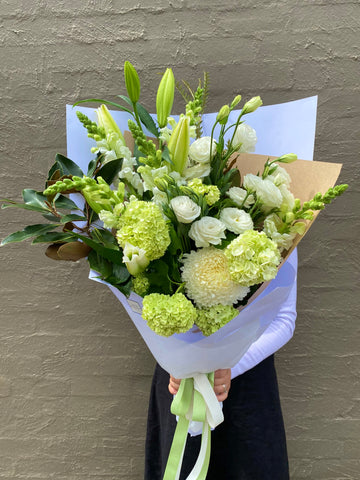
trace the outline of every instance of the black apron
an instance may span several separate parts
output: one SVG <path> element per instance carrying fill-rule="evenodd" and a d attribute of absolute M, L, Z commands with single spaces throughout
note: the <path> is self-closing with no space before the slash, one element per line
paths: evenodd
<path fill-rule="evenodd" d="M 285 435 L 273 354 L 255 367 L 232 380 L 228 398 L 223 402 L 224 421 L 211 434 L 211 457 L 207 480 L 289 480 L 288 462 Z M 169 374 L 158 365 L 155 369 L 150 396 L 145 454 L 145 480 L 162 480 L 176 424 L 176 417 L 169 412 L 173 396 L 168 392 Z M 195 464 L 200 447 L 201 435 L 194 437 L 188 436 L 180 479 L 185 480 Z"/>

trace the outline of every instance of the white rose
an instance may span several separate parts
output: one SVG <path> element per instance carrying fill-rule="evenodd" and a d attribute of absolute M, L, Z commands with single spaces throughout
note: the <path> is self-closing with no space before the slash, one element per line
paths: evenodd
<path fill-rule="evenodd" d="M 139 274 L 145 270 L 149 264 L 149 260 L 146 256 L 146 252 L 142 249 L 131 244 L 127 242 L 123 250 L 123 262 L 125 263 L 128 270 L 131 275 L 135 276 Z"/>
<path fill-rule="evenodd" d="M 234 137 L 233 141 L 233 145 L 235 146 L 241 143 L 243 145 L 237 150 L 241 153 L 247 153 L 254 152 L 257 141 L 256 131 L 250 126 L 242 122 L 237 128 Z"/>
<path fill-rule="evenodd" d="M 201 214 L 201 209 L 199 205 L 198 205 L 187 196 L 178 196 L 170 200 L 170 204 L 176 216 L 177 220 L 181 223 L 187 224 L 192 222 Z"/>
<path fill-rule="evenodd" d="M 206 216 L 195 222 L 191 225 L 189 232 L 189 237 L 195 241 L 196 247 L 207 247 L 211 245 L 209 244 L 216 245 L 221 244 L 221 240 L 226 238 L 225 233 L 226 226 L 219 220 L 213 217 Z"/>
<path fill-rule="evenodd" d="M 237 234 L 241 234 L 248 230 L 253 230 L 253 222 L 251 216 L 243 210 L 235 208 L 229 208 L 225 208 L 221 211 L 220 215 L 220 219 L 225 225 L 228 230 L 232 232 Z"/>
<path fill-rule="evenodd" d="M 198 139 L 193 142 L 190 146 L 189 151 L 189 155 L 191 159 L 195 162 L 202 163 L 206 163 L 210 162 L 210 155 L 211 137 L 204 136 Z M 216 142 L 212 139 L 212 146 L 211 151 L 212 153 L 212 157 L 216 154 Z"/>
<path fill-rule="evenodd" d="M 255 201 L 254 197 L 251 193 L 247 198 L 245 197 L 248 193 L 245 189 L 238 187 L 231 187 L 227 193 L 227 194 L 234 203 L 240 207 L 242 207 L 249 208 Z M 245 199 L 246 198 L 246 200 L 243 206 L 243 203 Z"/>

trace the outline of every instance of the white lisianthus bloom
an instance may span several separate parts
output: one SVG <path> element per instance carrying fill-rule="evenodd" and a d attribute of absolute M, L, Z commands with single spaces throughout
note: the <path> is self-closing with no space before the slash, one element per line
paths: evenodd
<path fill-rule="evenodd" d="M 220 215 L 220 219 L 225 225 L 228 230 L 232 232 L 237 234 L 241 234 L 248 230 L 253 230 L 253 222 L 251 217 L 248 213 L 243 210 L 236 208 L 228 207 L 230 208 L 225 208 L 221 211 Z"/>
<path fill-rule="evenodd" d="M 196 178 L 202 178 L 208 176 L 210 172 L 210 163 L 199 163 L 195 165 L 194 166 L 188 167 L 184 170 L 183 174 L 186 179 L 189 180 Z"/>
<path fill-rule="evenodd" d="M 221 244 L 222 239 L 226 239 L 225 233 L 226 227 L 223 222 L 213 217 L 205 216 L 199 220 L 194 222 L 191 226 L 189 233 L 189 237 L 195 241 L 196 248 L 205 247 L 211 246 L 209 244 L 216 245 Z"/>
<path fill-rule="evenodd" d="M 126 243 L 123 250 L 123 262 L 125 263 L 128 270 L 131 275 L 135 276 L 141 273 L 146 269 L 149 264 L 149 259 L 147 258 L 145 250 L 139 247 L 133 245 L 129 243 Z"/>
<path fill-rule="evenodd" d="M 170 204 L 176 216 L 177 220 L 181 223 L 187 224 L 192 222 L 200 215 L 201 211 L 200 206 L 193 201 L 187 196 L 177 196 L 170 200 Z"/>
<path fill-rule="evenodd" d="M 244 189 L 239 187 L 231 187 L 227 193 L 227 194 L 230 198 L 237 206 L 242 207 L 248 208 L 252 205 L 254 204 L 255 200 L 253 195 L 251 194 L 246 198 L 248 192 Z M 246 199 L 245 203 L 244 204 L 245 197 Z"/>
<path fill-rule="evenodd" d="M 267 178 L 273 182 L 276 186 L 285 185 L 287 186 L 285 187 L 289 187 L 291 182 L 291 178 L 287 171 L 283 168 L 279 166 L 278 166 L 273 174 L 267 176 Z M 276 165 L 275 163 L 274 166 Z"/>
<path fill-rule="evenodd" d="M 262 178 L 252 174 L 245 175 L 243 184 L 246 189 L 251 192 L 255 192 L 258 199 L 262 204 L 263 211 L 274 208 L 278 208 L 281 206 L 283 199 L 281 192 L 278 187 L 275 186 L 272 181 L 267 179 L 268 178 L 262 179 Z"/>
<path fill-rule="evenodd" d="M 285 184 L 282 184 L 278 187 L 280 191 L 282 196 L 282 200 L 281 209 L 285 211 L 292 211 L 294 207 L 295 203 L 294 195 L 289 191 Z"/>
<path fill-rule="evenodd" d="M 204 163 L 209 163 L 211 159 L 210 156 L 210 149 L 213 158 L 216 152 L 216 143 L 213 139 L 211 145 L 211 137 L 206 136 L 200 138 L 196 140 L 190 145 L 189 154 L 190 157 L 193 162 Z"/>
<path fill-rule="evenodd" d="M 234 137 L 233 141 L 233 145 L 235 146 L 241 143 L 241 145 L 237 152 L 241 153 L 250 153 L 255 151 L 255 147 L 257 140 L 256 131 L 250 126 L 242 122 L 237 128 Z"/>

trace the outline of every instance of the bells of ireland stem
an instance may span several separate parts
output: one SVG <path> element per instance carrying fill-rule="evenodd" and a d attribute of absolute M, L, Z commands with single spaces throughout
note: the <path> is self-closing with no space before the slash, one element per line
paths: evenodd
<path fill-rule="evenodd" d="M 125 83 L 128 95 L 133 104 L 139 101 L 140 94 L 140 81 L 137 73 L 134 67 L 129 61 L 125 61 L 124 67 L 124 71 Z"/>
<path fill-rule="evenodd" d="M 168 123 L 168 118 L 171 113 L 174 98 L 175 86 L 175 79 L 171 68 L 167 68 L 160 82 L 157 93 L 156 102 L 157 121 L 160 128 L 165 127 Z"/>
<path fill-rule="evenodd" d="M 115 121 L 111 115 L 108 109 L 105 105 L 101 105 L 96 111 L 98 122 L 99 127 L 102 127 L 105 131 L 107 139 L 109 137 L 115 139 L 120 140 L 124 147 L 126 144 L 124 138 L 120 130 Z"/>
<path fill-rule="evenodd" d="M 257 96 L 252 98 L 247 102 L 245 104 L 243 107 L 242 112 L 244 114 L 252 113 L 253 112 L 264 103 L 262 101 L 260 97 L 261 96 Z"/>
<path fill-rule="evenodd" d="M 170 152 L 173 164 L 172 169 L 182 175 L 188 160 L 189 147 L 190 137 L 190 120 L 189 116 L 185 115 L 181 115 L 179 121 L 176 126 L 172 133 L 168 144 L 168 148 Z"/>

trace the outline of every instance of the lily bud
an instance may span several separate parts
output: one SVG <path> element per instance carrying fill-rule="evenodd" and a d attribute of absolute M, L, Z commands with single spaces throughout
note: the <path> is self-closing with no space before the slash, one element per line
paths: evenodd
<path fill-rule="evenodd" d="M 105 131 L 106 135 L 115 136 L 122 142 L 124 146 L 126 145 L 124 138 L 119 128 L 110 113 L 108 109 L 105 105 L 101 105 L 96 111 L 98 122 L 99 127 L 102 127 Z"/>
<path fill-rule="evenodd" d="M 257 96 L 252 98 L 247 102 L 246 102 L 242 110 L 243 115 L 244 114 L 247 114 L 253 112 L 264 103 L 262 101 L 260 97 L 261 96 Z"/>
<path fill-rule="evenodd" d="M 187 163 L 188 159 L 190 136 L 190 119 L 187 115 L 182 115 L 179 120 L 174 130 L 171 135 L 168 145 L 168 148 L 170 152 L 173 164 L 173 170 L 177 171 L 181 175 Z"/>
<path fill-rule="evenodd" d="M 228 119 L 230 112 L 230 108 L 228 105 L 224 105 L 219 111 L 217 115 L 216 120 L 219 124 L 224 125 L 225 125 Z"/>
<path fill-rule="evenodd" d="M 289 153 L 282 156 L 275 160 L 278 162 L 282 163 L 286 163 L 288 164 L 293 162 L 297 160 L 297 155 L 293 153 Z"/>
<path fill-rule="evenodd" d="M 166 126 L 168 122 L 168 117 L 171 113 L 174 98 L 175 84 L 175 79 L 171 68 L 167 68 L 160 82 L 157 93 L 156 104 L 157 119 L 159 127 L 162 128 Z"/>
<path fill-rule="evenodd" d="M 140 81 L 137 73 L 134 67 L 129 61 L 125 61 L 124 67 L 124 71 L 125 83 L 126 87 L 130 100 L 134 103 L 138 102 L 140 95 Z"/>
<path fill-rule="evenodd" d="M 231 109 L 235 108 L 240 102 L 242 97 L 241 95 L 237 95 L 232 102 L 230 106 Z"/>

